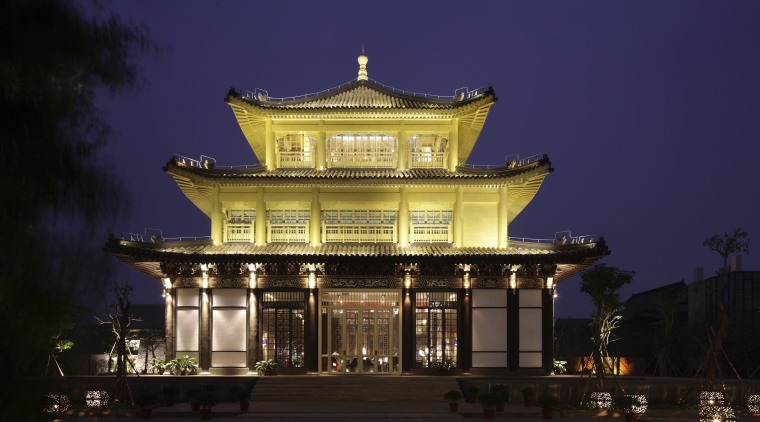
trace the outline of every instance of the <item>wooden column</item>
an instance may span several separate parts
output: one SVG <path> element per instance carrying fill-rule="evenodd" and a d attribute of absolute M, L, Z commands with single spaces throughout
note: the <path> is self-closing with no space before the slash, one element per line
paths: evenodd
<path fill-rule="evenodd" d="M 260 187 L 257 193 L 256 210 L 255 233 L 255 242 L 257 246 L 262 246 L 266 244 L 266 207 L 264 199 L 264 187 Z"/>
<path fill-rule="evenodd" d="M 458 346 L 458 358 L 457 367 L 467 372 L 472 366 L 472 334 L 473 330 L 472 323 L 472 297 L 466 294 L 467 289 L 462 289 L 460 292 L 462 299 L 460 307 L 461 316 L 460 321 L 460 325 L 458 328 L 459 335 Z"/>
<path fill-rule="evenodd" d="M 414 306 L 415 294 L 413 290 L 409 288 L 409 295 L 406 294 L 407 289 L 403 289 L 402 324 L 402 354 L 401 358 L 402 362 L 402 372 L 408 372 L 413 369 L 415 361 L 415 338 L 414 315 Z"/>
<path fill-rule="evenodd" d="M 408 197 L 408 191 L 406 187 L 401 187 L 400 190 L 399 213 L 398 217 L 399 243 L 399 247 L 406 247 L 409 243 L 409 220 Z"/>
<path fill-rule="evenodd" d="M 247 301 L 248 316 L 247 337 L 246 348 L 247 352 L 246 357 L 247 366 L 249 371 L 255 371 L 254 366 L 256 362 L 260 360 L 259 344 L 260 344 L 258 315 L 259 317 L 258 305 L 259 301 L 255 289 L 248 289 L 248 303 Z"/>
<path fill-rule="evenodd" d="M 213 186 L 211 192 L 211 239 L 213 245 L 221 245 L 223 242 L 223 223 L 224 217 L 219 196 L 219 186 Z"/>
<path fill-rule="evenodd" d="M 508 289 L 507 296 L 507 366 L 510 371 L 517 372 L 519 369 L 519 357 L 520 347 L 519 342 L 520 338 L 519 327 L 519 304 L 518 289 Z"/>
<path fill-rule="evenodd" d="M 309 372 L 317 372 L 319 359 L 318 340 L 318 289 L 314 289 L 314 292 L 306 292 L 306 310 L 304 336 L 304 365 Z"/>
<path fill-rule="evenodd" d="M 176 299 L 175 300 L 176 290 L 172 288 L 165 297 L 165 354 L 166 362 L 176 357 L 175 332 L 175 324 L 174 320 Z"/>
<path fill-rule="evenodd" d="M 272 119 L 268 117 L 265 121 L 265 137 L 266 155 L 264 164 L 266 165 L 268 171 L 273 171 L 276 166 L 276 148 L 274 136 L 274 131 L 272 127 Z"/>
<path fill-rule="evenodd" d="M 318 137 L 316 144 L 316 156 L 315 169 L 322 170 L 326 169 L 326 132 L 319 132 Z"/>
<path fill-rule="evenodd" d="M 553 289 L 545 288 L 542 291 L 542 365 L 547 375 L 553 371 L 553 336 L 554 330 L 553 321 L 554 323 L 553 315 L 554 311 L 553 300 Z"/>
<path fill-rule="evenodd" d="M 309 241 L 312 246 L 319 246 L 321 243 L 321 217 L 320 212 L 319 191 L 319 187 L 313 187 L 311 193 L 310 216 L 310 226 Z"/>
<path fill-rule="evenodd" d="M 409 167 L 409 163 L 407 163 L 408 150 L 407 139 L 406 140 L 407 135 L 405 131 L 399 131 L 397 139 L 397 154 L 398 159 L 397 163 L 397 167 L 399 171 L 406 171 Z"/>
<path fill-rule="evenodd" d="M 211 289 L 201 289 L 200 323 L 199 343 L 199 364 L 201 371 L 208 371 L 211 365 L 211 352 L 210 319 Z"/>
<path fill-rule="evenodd" d="M 459 119 L 455 117 L 452 121 L 452 125 L 450 133 L 450 137 L 448 145 L 448 156 L 449 160 L 448 165 L 448 169 L 453 172 L 456 171 L 458 164 L 458 150 L 459 146 L 458 131 L 458 127 Z"/>

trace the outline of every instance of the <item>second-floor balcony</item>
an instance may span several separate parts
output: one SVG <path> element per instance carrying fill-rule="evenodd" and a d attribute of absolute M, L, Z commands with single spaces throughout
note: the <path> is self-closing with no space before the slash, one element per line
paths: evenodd
<path fill-rule="evenodd" d="M 411 151 L 408 155 L 408 168 L 446 168 L 447 155 L 446 152 L 419 152 Z"/>
<path fill-rule="evenodd" d="M 348 151 L 331 151 L 327 164 L 329 168 L 394 168 L 396 165 L 397 155 L 395 151 L 376 152 Z"/>
<path fill-rule="evenodd" d="M 231 224 L 225 224 L 223 231 L 223 242 L 246 242 L 253 243 L 255 240 L 254 236 L 255 232 L 253 223 Z"/>
<path fill-rule="evenodd" d="M 410 234 L 409 241 L 412 243 L 416 242 L 421 243 L 453 243 L 453 237 L 452 222 L 439 224 L 432 224 L 412 225 L 410 229 Z"/>
<path fill-rule="evenodd" d="M 278 152 L 279 156 L 277 166 L 281 168 L 314 168 L 314 154 L 311 152 L 297 151 L 295 152 Z"/>
<path fill-rule="evenodd" d="M 295 223 L 285 223 L 283 224 L 268 224 L 267 229 L 267 242 L 303 243 L 308 243 L 309 239 L 310 227 L 308 223 L 303 224 Z"/>
<path fill-rule="evenodd" d="M 346 224 L 340 223 L 338 224 L 323 224 L 322 229 L 322 242 L 327 243 L 373 243 L 384 242 L 397 243 L 396 228 L 395 224 Z"/>

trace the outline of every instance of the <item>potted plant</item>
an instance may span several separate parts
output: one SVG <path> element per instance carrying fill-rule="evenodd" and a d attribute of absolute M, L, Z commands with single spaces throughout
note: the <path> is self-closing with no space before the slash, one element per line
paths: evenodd
<path fill-rule="evenodd" d="M 188 375 L 197 374 L 198 365 L 194 358 L 187 355 L 181 357 L 177 357 L 172 359 L 166 364 L 166 368 L 175 375 Z"/>
<path fill-rule="evenodd" d="M 483 393 L 478 396 L 478 400 L 482 406 L 484 411 L 484 419 L 494 419 L 495 407 L 500 399 L 498 395 L 493 393 Z"/>
<path fill-rule="evenodd" d="M 459 407 L 459 402 L 463 400 L 463 394 L 458 390 L 451 390 L 444 394 L 444 399 L 449 402 L 449 407 L 451 412 L 457 412 Z"/>
<path fill-rule="evenodd" d="M 151 373 L 162 374 L 166 371 L 167 363 L 164 357 L 160 357 L 162 358 L 156 358 L 150 361 L 150 367 Z"/>
<path fill-rule="evenodd" d="M 524 406 L 527 407 L 532 407 L 533 403 L 535 399 L 535 391 L 532 387 L 526 386 L 521 391 L 523 398 Z"/>
<path fill-rule="evenodd" d="M 255 363 L 254 368 L 260 376 L 275 375 L 275 370 L 279 367 L 278 363 L 271 359 L 269 360 L 262 360 Z"/>
<path fill-rule="evenodd" d="M 637 410 L 642 404 L 637 396 L 629 395 L 625 395 L 621 396 L 616 396 L 614 400 L 614 407 L 623 413 L 627 422 L 636 422 L 640 415 Z"/>
<path fill-rule="evenodd" d="M 135 401 L 137 405 L 140 409 L 141 415 L 141 419 L 150 419 L 152 414 L 152 407 L 158 402 L 159 398 L 154 394 L 149 393 L 145 393 L 136 397 Z"/>
<path fill-rule="evenodd" d="M 202 388 L 196 397 L 200 405 L 200 415 L 202 420 L 208 420 L 211 414 L 211 410 L 217 403 L 217 397 L 216 392 L 212 389 L 206 388 Z"/>
<path fill-rule="evenodd" d="M 477 399 L 479 392 L 480 391 L 478 387 L 473 385 L 474 386 L 471 386 L 465 391 L 466 401 L 470 403 L 474 403 Z"/>
<path fill-rule="evenodd" d="M 249 408 L 249 403 L 251 391 L 249 388 L 246 388 L 239 385 L 234 385 L 231 389 L 233 400 L 239 403 L 241 413 L 242 412 L 248 412 Z"/>
<path fill-rule="evenodd" d="M 508 387 L 503 384 L 497 384 L 491 387 L 491 392 L 499 396 L 500 401 L 496 405 L 496 412 L 504 412 L 504 406 L 508 399 Z"/>
<path fill-rule="evenodd" d="M 164 401 L 165 405 L 168 407 L 172 407 L 179 394 L 177 387 L 172 384 L 167 384 L 162 387 L 160 391 L 161 397 Z"/>
<path fill-rule="evenodd" d="M 454 361 L 450 359 L 444 359 L 446 360 L 434 361 L 431 366 L 433 370 L 435 375 L 444 376 L 451 375 L 455 369 L 456 365 Z"/>
<path fill-rule="evenodd" d="M 548 393 L 544 393 L 539 396 L 536 401 L 537 405 L 542 408 L 543 419 L 553 419 L 553 412 L 557 407 L 558 403 L 558 399 L 553 395 Z"/>
<path fill-rule="evenodd" d="M 185 394 L 186 398 L 190 401 L 191 405 L 191 411 L 200 411 L 200 403 L 198 397 L 202 390 L 196 387 L 188 389 Z"/>

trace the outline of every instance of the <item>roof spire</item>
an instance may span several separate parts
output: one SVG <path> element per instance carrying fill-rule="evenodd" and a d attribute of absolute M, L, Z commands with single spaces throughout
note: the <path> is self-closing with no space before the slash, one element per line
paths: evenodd
<path fill-rule="evenodd" d="M 366 67 L 368 61 L 368 57 L 364 53 L 364 46 L 362 46 L 362 53 L 357 59 L 359 66 L 357 81 L 368 80 L 368 77 Z"/>

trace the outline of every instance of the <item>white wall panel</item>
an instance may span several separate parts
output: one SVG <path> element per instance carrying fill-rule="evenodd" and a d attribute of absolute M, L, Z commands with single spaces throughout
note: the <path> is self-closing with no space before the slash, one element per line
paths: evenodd
<path fill-rule="evenodd" d="M 506 352 L 507 342 L 507 317 L 505 308 L 498 309 L 486 308 L 474 308 L 472 312 L 473 340 L 473 351 L 501 351 Z"/>
<path fill-rule="evenodd" d="M 533 308 L 519 309 L 520 351 L 538 351 L 542 350 L 542 310 Z"/>
<path fill-rule="evenodd" d="M 507 360 L 506 353 L 482 352 L 474 352 L 472 355 L 472 367 L 488 367 L 492 368 L 497 367 L 507 367 Z"/>
<path fill-rule="evenodd" d="M 500 307 L 505 308 L 507 305 L 507 289 L 472 289 L 472 307 Z"/>
<path fill-rule="evenodd" d="M 178 288 L 176 292 L 177 298 L 177 307 L 183 307 L 188 306 L 195 307 L 199 307 L 199 289 L 195 288 Z"/>
<path fill-rule="evenodd" d="M 520 352 L 519 357 L 519 366 L 522 368 L 535 368 L 542 367 L 542 361 L 541 363 L 542 354 L 539 352 Z"/>
<path fill-rule="evenodd" d="M 214 289 L 212 293 L 213 307 L 246 307 L 246 289 Z"/>
<path fill-rule="evenodd" d="M 519 307 L 542 307 L 542 289 L 519 289 Z"/>
<path fill-rule="evenodd" d="M 176 342 L 177 340 L 176 350 L 181 351 L 198 351 L 199 335 L 199 311 L 196 309 L 177 309 L 176 334 Z"/>
<path fill-rule="evenodd" d="M 246 367 L 246 352 L 212 352 L 211 367 Z"/>
<path fill-rule="evenodd" d="M 246 309 L 213 309 L 212 314 L 212 351 L 246 351 Z"/>

